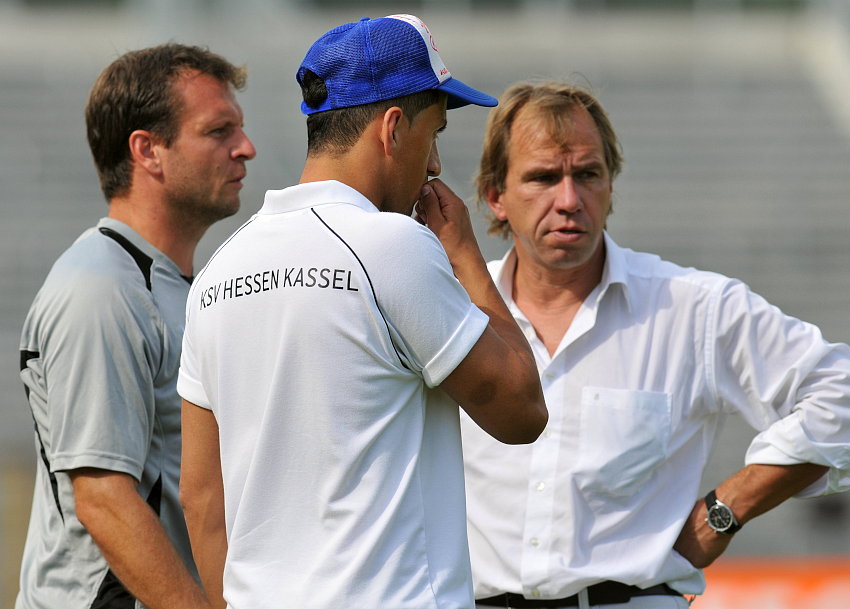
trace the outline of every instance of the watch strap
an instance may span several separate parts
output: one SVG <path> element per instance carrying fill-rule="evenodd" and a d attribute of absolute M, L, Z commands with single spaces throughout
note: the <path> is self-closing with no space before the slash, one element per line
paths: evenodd
<path fill-rule="evenodd" d="M 712 529 L 721 534 L 731 535 L 739 531 L 744 526 L 737 520 L 731 507 L 717 499 L 716 494 L 716 490 L 712 488 L 705 497 L 705 503 L 708 512 L 715 506 L 718 505 L 728 510 L 732 520 L 732 524 L 726 529 L 721 531 L 716 529 L 712 526 Z M 709 526 L 711 526 L 709 519 L 707 517 L 706 521 L 709 522 Z"/>

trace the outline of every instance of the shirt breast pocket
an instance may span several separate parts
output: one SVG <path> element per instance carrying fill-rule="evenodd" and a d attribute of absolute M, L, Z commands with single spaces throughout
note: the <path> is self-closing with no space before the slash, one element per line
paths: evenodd
<path fill-rule="evenodd" d="M 668 393 L 624 390 L 588 386 L 583 389 L 580 408 L 579 447 L 574 473 L 576 483 L 589 502 L 595 506 L 600 503 L 623 503 L 651 478 L 656 468 L 667 456 L 671 429 L 671 397 Z"/>

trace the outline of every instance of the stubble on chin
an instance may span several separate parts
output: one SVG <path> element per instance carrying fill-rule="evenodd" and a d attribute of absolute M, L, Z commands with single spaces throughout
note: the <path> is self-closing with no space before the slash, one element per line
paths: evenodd
<path fill-rule="evenodd" d="M 207 198 L 178 196 L 171 198 L 169 205 L 175 218 L 182 225 L 197 229 L 204 230 L 216 222 L 235 215 L 240 210 L 240 200 L 238 196 L 232 199 L 213 201 Z"/>

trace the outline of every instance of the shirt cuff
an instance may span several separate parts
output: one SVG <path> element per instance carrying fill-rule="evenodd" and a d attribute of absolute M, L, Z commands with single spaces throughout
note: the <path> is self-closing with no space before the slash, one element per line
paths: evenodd
<path fill-rule="evenodd" d="M 428 387 L 437 387 L 464 360 L 484 332 L 489 322 L 489 317 L 476 306 L 472 304 L 465 317 L 445 345 L 423 368 L 423 377 Z"/>
<path fill-rule="evenodd" d="M 794 465 L 804 463 L 813 463 L 829 467 L 829 472 L 795 496 L 799 498 L 811 497 L 839 492 L 850 489 L 850 466 L 847 462 L 847 452 L 843 446 L 818 443 L 807 437 L 793 415 L 780 421 L 756 436 L 748 448 L 745 460 L 746 465 L 756 464 L 773 465 Z"/>
<path fill-rule="evenodd" d="M 177 388 L 178 394 L 184 399 L 200 407 L 211 410 L 211 408 L 205 392 L 201 383 L 190 378 L 181 371 L 178 377 Z"/>

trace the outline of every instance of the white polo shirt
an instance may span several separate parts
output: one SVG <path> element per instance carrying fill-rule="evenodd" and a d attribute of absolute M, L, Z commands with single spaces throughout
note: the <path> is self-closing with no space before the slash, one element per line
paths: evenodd
<path fill-rule="evenodd" d="M 225 566 L 224 593 L 230 607 L 279 607 L 375 609 L 471 608 L 473 601 L 467 545 L 458 406 L 437 386 L 464 359 L 489 322 L 454 277 L 442 245 L 430 231 L 404 215 L 380 212 L 357 191 L 337 182 L 320 182 L 267 192 L 263 209 L 228 239 L 195 280 L 187 305 L 187 320 L 178 390 L 185 399 L 213 411 L 219 424 L 229 550 Z"/>

